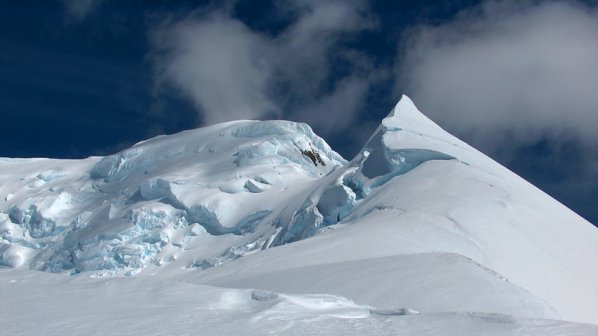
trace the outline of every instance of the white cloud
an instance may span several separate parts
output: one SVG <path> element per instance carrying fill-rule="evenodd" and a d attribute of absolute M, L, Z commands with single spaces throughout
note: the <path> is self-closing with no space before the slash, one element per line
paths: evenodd
<path fill-rule="evenodd" d="M 77 20 L 81 20 L 91 12 L 102 0 L 62 0 L 64 4 L 66 12 L 69 16 Z"/>
<path fill-rule="evenodd" d="M 505 143 L 505 137 L 514 144 L 534 143 L 545 137 L 572 136 L 590 146 L 598 143 L 598 82 L 598 14 L 595 10 L 574 2 L 554 1 L 535 2 L 491 1 L 461 14 L 452 21 L 438 26 L 424 26 L 412 31 L 407 43 L 403 45 L 404 59 L 397 71 L 399 80 L 423 111 L 448 129 L 474 140 L 478 146 L 490 151 Z"/>
<path fill-rule="evenodd" d="M 282 10 L 294 13 L 296 19 L 282 31 L 272 36 L 253 31 L 242 22 L 221 11 L 216 11 L 206 15 L 193 15 L 181 21 L 165 24 L 154 29 L 151 35 L 154 50 L 152 54 L 158 82 L 178 89 L 193 101 L 207 124 L 236 119 L 268 117 L 278 117 L 311 122 L 325 132 L 346 124 L 338 121 L 352 118 L 374 77 L 367 64 L 356 51 L 342 48 L 339 42 L 348 34 L 368 28 L 371 24 L 359 2 L 350 3 L 342 1 L 323 2 L 315 1 L 288 2 Z M 350 65 L 350 72 L 338 78 L 331 74 L 332 62 L 343 61 Z"/>
<path fill-rule="evenodd" d="M 265 113 L 278 113 L 277 105 L 268 97 L 268 81 L 272 71 L 271 65 L 267 62 L 269 47 L 266 40 L 255 34 L 240 22 L 220 14 L 214 14 L 200 20 L 187 19 L 155 33 L 153 39 L 154 45 L 159 46 L 156 68 L 160 80 L 167 82 L 181 90 L 190 97 L 200 110 L 208 112 L 204 115 L 206 122 L 210 124 L 230 120 L 249 118 L 256 118 Z"/>
<path fill-rule="evenodd" d="M 288 116 L 292 119 L 301 120 L 313 126 L 319 130 L 334 130 L 341 131 L 353 121 L 353 117 L 357 114 L 360 109 L 362 100 L 368 89 L 369 82 L 357 77 L 349 77 L 339 82 L 337 86 L 333 92 L 319 99 L 304 107 L 296 109 Z"/>

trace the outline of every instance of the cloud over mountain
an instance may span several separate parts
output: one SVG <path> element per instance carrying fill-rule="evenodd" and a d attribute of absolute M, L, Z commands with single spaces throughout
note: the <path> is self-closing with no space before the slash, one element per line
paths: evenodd
<path fill-rule="evenodd" d="M 598 11 L 575 2 L 540 2 L 492 1 L 462 13 L 452 21 L 438 26 L 422 26 L 412 31 L 404 50 L 405 57 L 398 70 L 398 76 L 406 85 L 410 94 L 433 119 L 461 134 L 466 134 L 491 151 L 503 136 L 509 136 L 517 143 L 533 143 L 545 137 L 571 136 L 587 144 L 598 143 L 598 134 L 594 131 L 598 121 L 598 95 L 598 33 Z"/>
<path fill-rule="evenodd" d="M 312 1 L 308 2 L 294 2 L 279 8 L 279 12 L 290 14 L 294 19 L 281 30 L 270 34 L 253 29 L 230 14 L 230 10 L 220 9 L 194 14 L 182 19 L 168 21 L 156 27 L 150 35 L 154 49 L 152 56 L 159 86 L 175 87 L 192 101 L 207 124 L 237 119 L 253 119 L 266 117 L 283 118 L 312 122 L 325 130 L 334 130 L 347 125 L 357 111 L 370 83 L 375 77 L 371 67 L 357 51 L 343 46 L 343 41 L 352 34 L 372 27 L 372 23 L 363 4 L 337 1 L 324 3 Z M 334 66 L 341 62 L 347 65 L 347 73 L 339 76 L 334 70 Z"/>

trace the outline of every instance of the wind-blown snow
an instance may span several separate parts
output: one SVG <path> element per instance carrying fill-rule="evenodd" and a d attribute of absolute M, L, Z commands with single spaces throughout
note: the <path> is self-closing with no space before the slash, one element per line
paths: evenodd
<path fill-rule="evenodd" d="M 0 289 L 2 293 L 2 312 L 0 320 L 4 333 L 12 335 L 78 335 L 87 333 L 117 335 L 335 335 L 440 335 L 447 336 L 478 335 L 503 336 L 507 335 L 580 336 L 597 335 L 598 326 L 579 324 L 562 321 L 518 318 L 510 315 L 469 312 L 453 312 L 422 314 L 407 308 L 384 309 L 356 303 L 350 299 L 333 295 L 305 295 L 283 294 L 269 291 L 230 289 L 191 284 L 162 278 L 150 277 L 95 279 L 86 277 L 66 278 L 49 274 L 0 270 Z"/>
<path fill-rule="evenodd" d="M 33 307 L 18 300 L 20 296 L 66 304 L 60 297 L 43 299 L 43 292 L 53 287 L 59 294 L 75 289 L 86 295 L 113 295 L 98 304 L 98 320 L 81 324 L 89 326 L 114 318 L 103 305 L 112 306 L 128 320 L 145 321 L 158 312 L 150 306 L 168 307 L 180 300 L 187 311 L 175 310 L 195 322 L 181 322 L 179 329 L 159 329 L 166 333 L 183 334 L 198 326 L 215 334 L 217 322 L 233 324 L 220 331 L 248 330 L 259 335 L 258 324 L 265 323 L 277 334 L 298 331 L 369 331 L 402 328 L 406 334 L 416 334 L 426 324 L 430 335 L 474 333 L 482 329 L 490 334 L 596 334 L 596 327 L 537 319 L 565 320 L 598 324 L 598 230 L 585 220 L 505 168 L 448 133 L 420 113 L 409 98 L 404 96 L 352 161 L 345 161 L 306 125 L 284 121 L 236 121 L 147 140 L 114 155 L 77 160 L 25 159 L 0 158 L 0 264 L 8 269 L 0 273 L 4 280 L 14 276 L 17 286 L 6 280 L 2 296 L 18 308 L 36 311 L 50 327 L 52 318 L 66 319 L 78 309 L 84 309 L 85 302 L 74 303 L 63 314 L 47 314 L 52 302 Z M 144 327 L 122 329 L 122 333 L 160 328 L 148 322 Z M 92 278 L 135 276 L 130 279 L 114 280 L 115 288 L 104 288 L 113 281 Z M 147 298 L 133 298 L 132 287 L 145 291 Z M 75 275 L 54 277 L 25 269 Z M 164 294 L 152 300 L 149 293 L 157 288 Z M 48 285 L 30 287 L 37 278 Z M 24 331 L 14 324 L 13 334 Z M 192 299 L 186 294 L 197 290 Z M 120 302 L 122 296 L 132 302 Z"/>

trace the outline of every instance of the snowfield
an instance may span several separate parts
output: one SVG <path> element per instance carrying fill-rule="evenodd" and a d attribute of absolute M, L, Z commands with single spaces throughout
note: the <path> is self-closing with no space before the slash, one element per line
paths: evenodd
<path fill-rule="evenodd" d="M 336 153 L 306 125 L 285 121 L 237 121 L 150 139 L 114 155 L 77 160 L 0 158 L 0 322 L 4 333 L 30 335 L 74 335 L 83 333 L 131 335 L 319 334 L 456 335 L 598 335 L 598 229 L 532 185 L 444 130 L 420 113 L 405 95 L 351 162 Z"/>
<path fill-rule="evenodd" d="M 598 326 L 554 320 L 518 317 L 510 315 L 475 312 L 449 312 L 422 314 L 403 308 L 384 309 L 356 303 L 344 297 L 323 294 L 309 295 L 281 294 L 267 291 L 232 289 L 191 284 L 181 281 L 151 277 L 107 278 L 67 277 L 44 273 L 16 270 L 10 271 L 0 270 L 0 285 L 2 297 L 0 320 L 3 335 L 153 335 L 420 335 L 425 336 L 500 335 L 585 336 L 598 334 Z"/>

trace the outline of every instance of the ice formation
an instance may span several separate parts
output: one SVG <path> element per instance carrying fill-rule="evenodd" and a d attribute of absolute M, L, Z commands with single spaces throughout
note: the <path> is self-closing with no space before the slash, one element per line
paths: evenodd
<path fill-rule="evenodd" d="M 0 265 L 17 270 L 31 269 L 70 275 L 102 277 L 121 276 L 149 277 L 155 274 L 195 284 L 256 289 L 254 300 L 271 304 L 259 316 L 309 315 L 324 306 L 326 314 L 342 316 L 392 316 L 466 311 L 529 318 L 563 319 L 598 324 L 598 229 L 505 168 L 448 133 L 420 113 L 409 98 L 404 96 L 352 161 L 347 161 L 335 152 L 305 124 L 282 121 L 236 121 L 147 140 L 114 155 L 77 160 L 27 159 L 0 158 Z M 327 294 L 334 296 L 296 296 L 276 293 Z"/>

